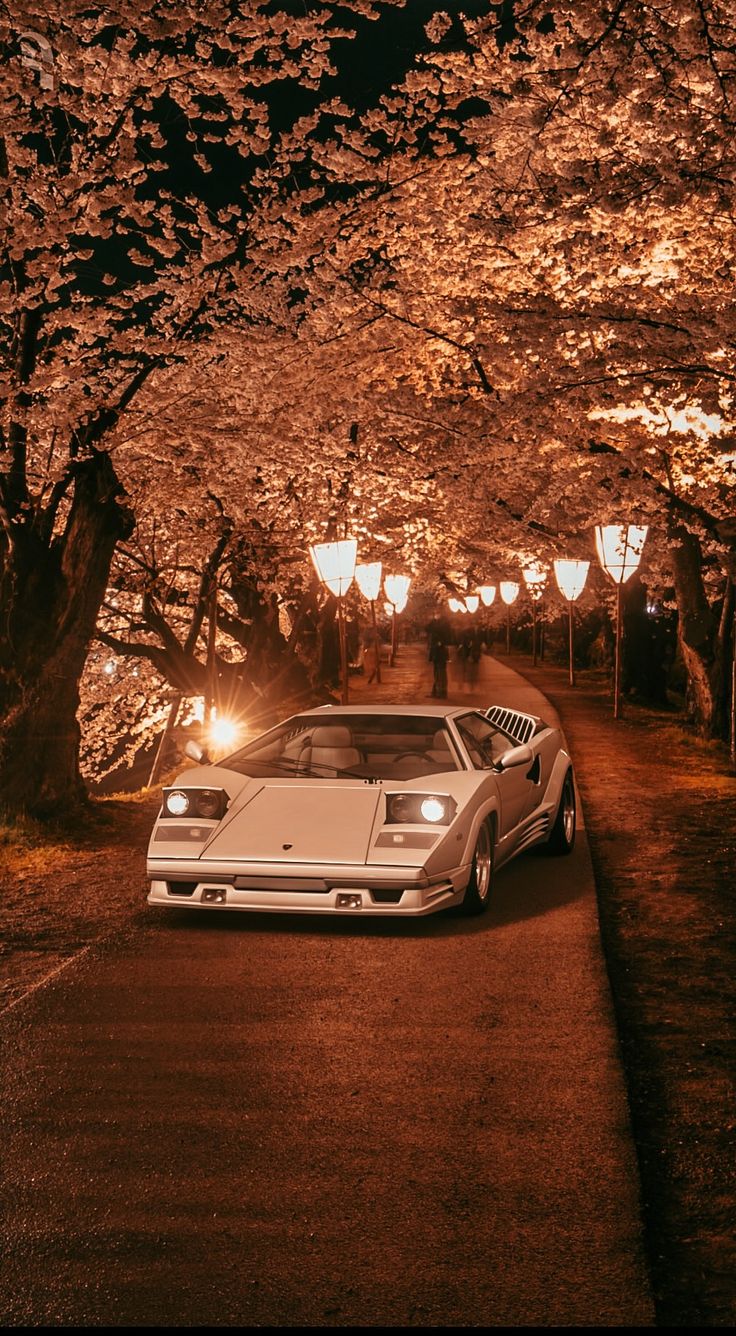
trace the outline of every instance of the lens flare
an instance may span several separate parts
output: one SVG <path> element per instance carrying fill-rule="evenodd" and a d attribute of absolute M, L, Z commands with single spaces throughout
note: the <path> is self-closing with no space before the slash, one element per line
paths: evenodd
<path fill-rule="evenodd" d="M 211 742 L 218 747 L 227 748 L 234 745 L 238 736 L 238 729 L 236 724 L 232 720 L 222 717 L 212 721 L 209 731 Z"/>

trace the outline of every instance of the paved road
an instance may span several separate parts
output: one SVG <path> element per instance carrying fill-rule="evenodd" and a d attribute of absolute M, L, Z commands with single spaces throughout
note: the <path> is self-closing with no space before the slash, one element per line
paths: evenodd
<path fill-rule="evenodd" d="M 5 1015 L 5 1242 L 3 1320 L 9 1326 L 654 1326 L 642 1249 L 636 1169 L 598 930 L 590 861 L 583 836 L 570 860 L 527 855 L 498 874 L 493 908 L 479 921 L 437 916 L 414 923 L 151 912 L 145 924 L 89 954 Z M 496 661 L 484 660 L 481 697 L 536 708 L 541 698 L 528 684 Z"/>

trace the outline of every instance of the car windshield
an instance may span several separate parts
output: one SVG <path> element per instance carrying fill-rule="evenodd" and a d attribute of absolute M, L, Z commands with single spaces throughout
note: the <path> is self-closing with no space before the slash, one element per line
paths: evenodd
<path fill-rule="evenodd" d="M 443 720 L 433 716 L 353 714 L 331 717 L 321 713 L 292 718 L 254 741 L 221 763 L 229 769 L 251 776 L 327 778 L 341 777 L 402 780 L 462 768 Z"/>

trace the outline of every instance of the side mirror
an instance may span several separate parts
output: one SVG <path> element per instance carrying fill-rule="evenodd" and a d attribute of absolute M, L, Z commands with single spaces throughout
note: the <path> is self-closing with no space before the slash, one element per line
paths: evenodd
<path fill-rule="evenodd" d="M 524 744 L 510 749 L 501 756 L 496 764 L 496 769 L 501 771 L 524 765 L 531 766 L 534 760 L 534 754 L 530 745 Z"/>
<path fill-rule="evenodd" d="M 193 738 L 186 741 L 184 748 L 185 755 L 199 764 L 208 764 L 210 759 L 205 749 L 197 742 Z"/>

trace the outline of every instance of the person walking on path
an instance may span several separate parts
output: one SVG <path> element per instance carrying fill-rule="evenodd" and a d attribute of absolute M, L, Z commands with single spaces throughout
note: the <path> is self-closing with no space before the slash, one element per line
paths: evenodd
<path fill-rule="evenodd" d="M 367 684 L 372 684 L 378 677 L 380 647 L 377 632 L 369 631 L 365 638 L 363 648 L 363 666 Z"/>
<path fill-rule="evenodd" d="M 480 656 L 480 641 L 475 631 L 468 631 L 463 637 L 458 648 L 458 658 L 461 665 L 464 688 L 468 691 L 473 691 L 477 689 Z"/>
<path fill-rule="evenodd" d="M 449 650 L 444 638 L 439 635 L 434 635 L 431 639 L 428 658 L 433 665 L 434 675 L 431 696 L 446 701 L 448 693 L 447 666 L 449 655 Z"/>

